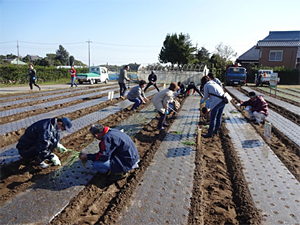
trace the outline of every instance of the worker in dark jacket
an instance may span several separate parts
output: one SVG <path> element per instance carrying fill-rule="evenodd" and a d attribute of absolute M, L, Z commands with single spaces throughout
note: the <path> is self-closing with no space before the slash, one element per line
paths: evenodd
<path fill-rule="evenodd" d="M 159 89 L 156 84 L 157 78 L 157 77 L 154 71 L 151 71 L 151 73 L 148 77 L 148 79 L 149 83 L 147 85 L 144 90 L 145 93 L 147 89 L 152 85 L 156 88 L 159 93 Z"/>
<path fill-rule="evenodd" d="M 191 81 L 188 86 L 186 90 L 186 94 L 189 95 L 190 94 L 190 90 L 193 89 L 193 94 L 195 94 L 196 90 L 198 94 L 202 97 L 203 97 L 203 95 L 200 91 L 196 86 L 193 81 Z"/>
<path fill-rule="evenodd" d="M 56 148 L 61 152 L 68 151 L 63 145 L 59 143 L 60 137 L 59 130 L 70 132 L 70 128 L 73 126 L 70 119 L 66 117 L 61 118 L 50 118 L 41 120 L 34 123 L 25 130 L 25 132 L 19 140 L 16 147 L 22 157 L 29 160 L 34 159 L 36 160 L 35 163 L 44 169 L 50 166 L 43 160 L 50 160 L 56 165 L 61 165 L 59 158 L 52 152 Z"/>
<path fill-rule="evenodd" d="M 124 66 L 124 68 L 120 70 L 120 72 L 119 76 L 118 81 L 120 88 L 120 97 L 121 99 L 125 99 L 125 93 L 127 89 L 126 85 L 126 81 L 133 81 L 127 76 L 127 72 L 128 72 L 130 68 L 129 65 L 125 65 L 127 66 Z"/>
<path fill-rule="evenodd" d="M 185 94 L 186 90 L 185 86 L 182 82 L 178 82 L 177 84 L 180 89 L 177 91 L 177 94 Z"/>
<path fill-rule="evenodd" d="M 248 114 L 251 121 L 254 121 L 255 124 L 259 124 L 259 123 L 263 122 L 268 115 L 269 114 L 268 109 L 268 105 L 262 96 L 257 96 L 255 92 L 249 92 L 249 97 L 251 98 L 247 101 L 243 102 L 241 102 L 240 106 L 246 106 L 245 110 L 246 110 Z"/>
<path fill-rule="evenodd" d="M 40 86 L 36 84 L 36 70 L 34 69 L 32 64 L 29 64 L 29 74 L 28 74 L 30 78 L 29 77 L 30 81 L 29 80 L 30 91 L 34 90 L 33 89 L 32 83 L 33 84 L 41 90 Z"/>
<path fill-rule="evenodd" d="M 109 175 L 109 180 L 114 181 L 122 179 L 127 176 L 127 172 L 133 169 L 138 167 L 139 157 L 138 151 L 134 143 L 130 137 L 124 133 L 116 129 L 112 129 L 104 126 L 100 124 L 93 124 L 90 129 L 91 134 L 97 139 L 100 140 L 99 147 L 99 152 L 95 154 L 91 154 L 81 153 L 80 158 L 82 160 L 90 160 L 94 161 L 93 166 L 97 171 L 104 174 Z"/>

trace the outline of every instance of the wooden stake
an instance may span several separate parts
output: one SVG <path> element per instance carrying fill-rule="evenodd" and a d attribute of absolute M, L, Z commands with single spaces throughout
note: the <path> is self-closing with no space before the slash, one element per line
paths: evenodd
<path fill-rule="evenodd" d="M 201 144 L 201 139 L 202 129 L 199 128 L 198 131 L 197 143 L 197 147 L 199 151 L 200 150 Z"/>

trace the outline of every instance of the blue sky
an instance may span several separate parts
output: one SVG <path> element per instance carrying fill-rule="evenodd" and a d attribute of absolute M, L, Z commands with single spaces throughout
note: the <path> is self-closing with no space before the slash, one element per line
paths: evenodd
<path fill-rule="evenodd" d="M 194 46 L 204 47 L 212 54 L 215 50 L 215 46 L 221 42 L 232 47 L 237 52 L 239 56 L 268 35 L 269 31 L 300 30 L 300 18 L 299 14 L 300 0 L 254 0 L 248 1 L 238 0 L 146 0 L 17 0 L 0 0 L 0 54 L 5 55 L 11 53 L 17 55 L 17 39 L 19 43 L 19 52 L 22 57 L 29 54 L 45 57 L 47 53 L 55 53 L 60 44 L 76 59 L 88 64 L 88 40 L 92 41 L 90 51 L 90 65 L 107 64 L 123 65 L 130 63 L 146 64 L 158 62 L 158 55 L 167 34 L 180 33 L 189 34 Z"/>

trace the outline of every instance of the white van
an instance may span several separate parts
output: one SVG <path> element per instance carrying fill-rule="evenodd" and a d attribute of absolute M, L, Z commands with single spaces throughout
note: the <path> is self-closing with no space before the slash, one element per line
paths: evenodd
<path fill-rule="evenodd" d="M 84 73 L 78 74 L 77 73 L 76 78 L 79 82 L 81 84 L 84 82 L 88 82 L 91 84 L 97 83 L 100 82 L 108 83 L 109 78 L 108 73 L 108 71 L 106 67 L 93 66 L 89 68 L 89 73 Z"/>

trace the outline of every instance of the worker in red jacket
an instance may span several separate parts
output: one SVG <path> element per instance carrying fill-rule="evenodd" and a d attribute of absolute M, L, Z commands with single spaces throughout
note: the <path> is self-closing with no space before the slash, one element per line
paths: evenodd
<path fill-rule="evenodd" d="M 77 84 L 75 83 L 76 75 L 76 69 L 75 71 L 74 66 L 72 66 L 70 70 L 71 78 L 71 86 L 72 88 L 74 84 L 77 88 Z"/>
<path fill-rule="evenodd" d="M 243 102 L 241 102 L 241 106 L 245 106 L 246 107 L 245 109 L 247 112 L 251 121 L 254 121 L 255 125 L 256 124 L 262 123 L 269 114 L 268 109 L 268 105 L 262 96 L 257 96 L 255 92 L 249 92 L 249 97 L 251 98 L 247 101 Z"/>

